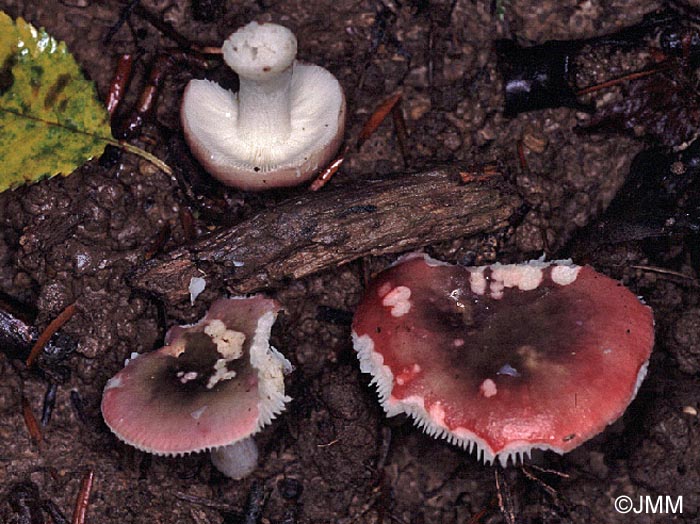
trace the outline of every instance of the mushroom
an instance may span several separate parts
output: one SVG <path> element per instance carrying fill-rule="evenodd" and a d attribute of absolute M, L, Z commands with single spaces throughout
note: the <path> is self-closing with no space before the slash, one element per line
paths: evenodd
<path fill-rule="evenodd" d="M 101 408 L 105 423 L 119 439 L 140 450 L 158 455 L 175 456 L 212 449 L 212 460 L 215 466 L 226 475 L 238 479 L 250 474 L 257 464 L 257 449 L 251 437 L 283 410 L 290 398 L 284 394 L 283 372 L 291 370 L 291 365 L 269 342 L 270 333 L 280 307 L 276 301 L 259 296 L 216 300 L 198 323 L 188 326 L 176 326 L 167 331 L 164 348 L 145 354 L 133 354 L 123 369 L 108 381 L 104 390 Z"/>
<path fill-rule="evenodd" d="M 645 376 L 654 338 L 652 311 L 622 285 L 587 266 L 577 266 L 568 261 L 545 262 L 540 260 L 519 264 L 467 268 L 445 264 L 422 254 L 411 254 L 377 276 L 369 286 L 353 319 L 353 340 L 363 372 L 372 374 L 381 403 L 389 416 L 407 412 L 429 435 L 442 437 L 470 451 L 476 448 L 478 457 L 491 464 L 497 457 L 503 466 L 529 455 L 533 449 L 547 449 L 563 454 L 585 442 L 621 416 L 635 396 Z"/>
<path fill-rule="evenodd" d="M 230 35 L 223 45 L 224 61 L 239 75 L 240 91 L 235 94 L 208 80 L 191 80 L 185 89 L 181 109 L 181 119 L 185 137 L 193 153 L 205 169 L 224 184 L 245 190 L 256 190 L 297 185 L 307 180 L 330 161 L 339 148 L 343 136 L 346 108 L 343 90 L 336 78 L 324 68 L 296 61 L 297 41 L 291 30 L 276 24 L 251 22 Z"/>

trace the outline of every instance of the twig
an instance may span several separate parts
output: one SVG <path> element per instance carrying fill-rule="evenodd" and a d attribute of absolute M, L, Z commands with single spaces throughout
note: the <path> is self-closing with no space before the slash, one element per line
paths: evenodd
<path fill-rule="evenodd" d="M 346 145 L 338 156 L 322 171 L 316 177 L 309 187 L 309 191 L 315 192 L 325 186 L 344 163 L 345 157 L 349 150 L 349 146 Z"/>
<path fill-rule="evenodd" d="M 381 103 L 375 110 L 363 127 L 358 136 L 357 144 L 359 148 L 376 130 L 391 112 L 394 107 L 398 104 L 402 97 L 402 93 L 399 92 L 392 95 Z"/>
<path fill-rule="evenodd" d="M 31 438 L 40 448 L 43 440 L 39 425 L 34 415 L 30 404 L 26 398 L 22 396 L 21 402 L 22 412 L 25 423 Z"/>
<path fill-rule="evenodd" d="M 134 57 L 133 54 L 128 53 L 120 55 L 110 87 L 106 103 L 107 112 L 112 116 L 122 100 L 131 76 Z"/>
<path fill-rule="evenodd" d="M 51 382 L 48 386 L 44 397 L 44 401 L 42 410 L 41 425 L 43 428 L 49 423 L 51 416 L 53 410 L 55 405 L 56 397 L 58 386 L 55 382 Z"/>
<path fill-rule="evenodd" d="M 110 28 L 108 32 L 105 36 L 103 40 L 103 45 L 107 45 L 116 34 L 123 25 L 128 19 L 131 13 L 139 0 L 130 0 L 126 6 L 121 10 L 119 17 L 116 23 L 112 26 Z"/>
<path fill-rule="evenodd" d="M 141 4 L 136 3 L 133 12 L 138 16 L 145 20 L 159 31 L 166 37 L 174 41 L 180 48 L 187 49 L 191 49 L 193 45 L 189 39 L 182 35 L 169 23 L 163 20 L 157 15 L 153 13 Z"/>
<path fill-rule="evenodd" d="M 672 68 L 675 64 L 663 64 L 648 70 L 635 72 L 604 82 L 586 87 L 581 89 L 576 92 L 576 96 L 580 96 L 592 93 L 606 88 L 613 87 L 620 84 L 631 81 L 636 80 L 662 72 Z"/>
<path fill-rule="evenodd" d="M 516 524 L 516 520 L 514 511 L 512 498 L 509 487 L 504 476 L 501 468 L 498 465 L 494 470 L 495 479 L 497 491 L 498 502 L 501 513 L 508 524 Z"/>
<path fill-rule="evenodd" d="M 396 125 L 397 135 L 399 138 L 399 144 L 405 166 L 407 162 L 407 153 L 405 149 L 405 143 L 407 136 L 405 124 L 402 114 L 394 112 L 403 94 L 399 92 L 380 103 L 364 125 L 355 141 L 345 145 L 337 156 L 324 170 L 319 173 L 309 187 L 310 191 L 315 192 L 325 186 L 339 169 L 344 162 L 347 154 L 353 147 L 358 148 L 371 136 L 386 118 L 390 114 L 392 114 Z"/>
<path fill-rule="evenodd" d="M 459 181 L 459 166 L 365 180 L 338 186 L 322 193 L 308 192 L 263 210 L 240 223 L 145 262 L 130 275 L 130 282 L 136 289 L 160 296 L 171 304 L 189 300 L 189 278 L 205 273 L 212 287 L 225 283 L 231 292 L 248 293 L 292 278 L 296 279 L 367 256 L 402 252 L 438 242 L 495 230 L 507 226 L 521 202 L 503 176 L 492 175 L 465 185 Z"/>
<path fill-rule="evenodd" d="M 517 150 L 519 162 L 520 167 L 522 171 L 526 173 L 529 172 L 529 168 L 526 157 L 524 149 L 524 145 L 522 140 L 517 140 Z"/>
<path fill-rule="evenodd" d="M 223 53 L 222 47 L 218 46 L 194 46 L 193 49 L 202 54 L 207 55 L 222 55 Z"/>
<path fill-rule="evenodd" d="M 49 499 L 42 500 L 42 507 L 50 516 L 54 524 L 68 524 L 68 520 L 57 505 L 56 503 Z"/>
<path fill-rule="evenodd" d="M 668 269 L 654 266 L 642 265 L 630 265 L 631 268 L 655 273 L 675 276 L 692 281 L 693 282 L 697 282 L 697 279 L 678 271 Z"/>
<path fill-rule="evenodd" d="M 481 524 L 481 519 L 488 513 L 489 509 L 488 507 L 484 508 L 483 508 L 471 517 L 468 523 L 469 524 Z"/>
<path fill-rule="evenodd" d="M 536 470 L 542 473 L 550 474 L 555 475 L 561 478 L 569 479 L 570 475 L 566 473 L 556 470 L 548 468 L 544 468 L 530 463 L 528 467 Z"/>
<path fill-rule="evenodd" d="M 317 448 L 325 448 L 330 447 L 340 442 L 340 439 L 337 438 L 323 444 L 317 444 Z"/>
<path fill-rule="evenodd" d="M 11 359 L 26 361 L 34 341 L 38 338 L 39 332 L 33 325 L 35 314 L 26 312 L 21 309 L 24 305 L 17 305 L 7 301 L 0 297 L 0 350 Z M 52 361 L 61 360 L 75 349 L 75 342 L 66 335 L 51 338 L 45 347 L 45 351 L 52 356 Z M 63 381 L 59 376 L 51 379 L 59 384 Z M 51 369 L 46 368 L 47 374 L 54 374 Z"/>
<path fill-rule="evenodd" d="M 547 493 L 551 496 L 553 500 L 556 504 L 558 501 L 558 494 L 556 490 L 550 485 L 538 477 L 528 470 L 525 466 L 521 466 L 521 470 L 526 477 L 533 481 L 543 489 Z"/>
<path fill-rule="evenodd" d="M 246 507 L 244 524 L 258 524 L 262 511 L 265 496 L 264 485 L 262 482 L 256 480 L 251 484 Z"/>
<path fill-rule="evenodd" d="M 88 424 L 88 421 L 84 411 L 82 399 L 78 391 L 74 389 L 70 391 L 70 398 L 71 404 L 79 421 L 84 424 Z"/>
<path fill-rule="evenodd" d="M 94 473 L 90 468 L 84 475 L 81 482 L 80 490 L 77 497 L 71 522 L 71 524 L 85 524 L 85 521 L 94 478 Z"/>
<path fill-rule="evenodd" d="M 194 504 L 203 506 L 214 509 L 225 511 L 235 511 L 239 508 L 237 508 L 231 504 L 221 502 L 181 492 L 175 492 L 175 498 Z"/>
<path fill-rule="evenodd" d="M 28 368 L 32 366 L 34 362 L 50 339 L 61 327 L 67 323 L 74 314 L 76 310 L 75 303 L 69 305 L 54 319 L 40 335 L 32 348 L 26 361 L 26 365 Z"/>

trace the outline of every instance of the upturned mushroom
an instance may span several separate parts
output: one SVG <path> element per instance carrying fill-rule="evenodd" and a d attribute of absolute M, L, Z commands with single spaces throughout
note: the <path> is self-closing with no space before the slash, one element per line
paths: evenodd
<path fill-rule="evenodd" d="M 291 30 L 277 24 L 252 22 L 230 35 L 223 45 L 224 60 L 239 75 L 240 89 L 235 94 L 208 80 L 191 80 L 182 99 L 181 119 L 185 137 L 193 153 L 206 170 L 223 183 L 244 190 L 258 190 L 297 185 L 307 180 L 330 161 L 339 148 L 343 136 L 346 108 L 343 90 L 336 78 L 324 68 L 296 61 L 297 41 Z"/>
<path fill-rule="evenodd" d="M 164 347 L 151 353 L 132 355 L 124 368 L 108 381 L 104 390 L 101 408 L 105 423 L 119 439 L 140 450 L 158 455 L 174 456 L 208 450 L 212 450 L 212 461 L 218 469 L 231 478 L 239 479 L 253 471 L 257 464 L 257 448 L 251 437 L 280 413 L 290 399 L 285 393 L 283 373 L 292 366 L 277 350 L 269 345 L 270 332 L 280 307 L 277 302 L 258 295 L 248 298 L 221 299 L 212 304 L 206 315 L 196 325 L 172 327 L 167 334 Z"/>
<path fill-rule="evenodd" d="M 551 262 L 533 261 L 523 264 L 464 268 L 443 263 L 422 254 L 412 254 L 378 275 L 368 288 L 353 318 L 353 338 L 362 371 L 371 374 L 383 407 L 389 416 L 407 412 L 429 435 L 438 436 L 471 451 L 490 464 L 497 458 L 503 466 L 529 455 L 532 449 L 546 449 L 562 454 L 590 439 L 623 414 L 643 381 L 654 340 L 652 310 L 619 283 L 589 268 L 562 261 Z"/>

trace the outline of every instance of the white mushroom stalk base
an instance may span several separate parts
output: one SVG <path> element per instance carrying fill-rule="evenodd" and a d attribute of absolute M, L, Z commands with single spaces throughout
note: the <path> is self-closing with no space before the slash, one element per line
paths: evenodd
<path fill-rule="evenodd" d="M 228 477 L 237 480 L 241 479 L 247 476 L 256 469 L 258 461 L 258 448 L 253 438 L 249 437 L 230 445 L 211 450 L 211 460 L 213 465 L 222 473 Z"/>

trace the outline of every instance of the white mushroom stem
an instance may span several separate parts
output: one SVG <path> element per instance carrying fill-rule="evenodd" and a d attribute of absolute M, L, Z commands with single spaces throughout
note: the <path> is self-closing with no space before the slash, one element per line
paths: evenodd
<path fill-rule="evenodd" d="M 244 142 L 264 147 L 286 142 L 292 133 L 290 87 L 291 87 L 293 67 L 297 46 L 296 38 L 288 28 L 274 24 L 260 24 L 252 22 L 231 35 L 223 45 L 224 61 L 239 75 L 240 85 L 238 96 L 239 111 L 236 124 L 241 138 Z"/>
<path fill-rule="evenodd" d="M 292 72 L 292 68 L 265 82 L 240 78 L 238 125 L 241 138 L 251 144 L 262 144 L 271 145 L 283 143 L 288 139 L 291 133 L 291 118 L 290 89 Z"/>
<path fill-rule="evenodd" d="M 258 448 L 252 436 L 238 441 L 230 445 L 217 448 L 211 451 L 211 460 L 214 466 L 222 473 L 228 477 L 237 480 L 241 479 L 247 476 L 256 469 L 258 461 Z"/>

